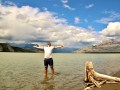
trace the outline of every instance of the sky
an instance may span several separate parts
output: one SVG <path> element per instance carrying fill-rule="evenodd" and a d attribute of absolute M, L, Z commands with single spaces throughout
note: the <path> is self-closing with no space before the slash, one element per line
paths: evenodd
<path fill-rule="evenodd" d="M 78 47 L 80 48 L 86 46 L 100 43 L 105 40 L 119 38 L 120 36 L 120 10 L 119 3 L 120 5 L 120 0 L 0 0 L 0 42 L 19 43 L 35 43 L 42 44 L 49 41 L 53 43 L 54 45 L 58 45 L 61 44 L 67 47 Z"/>

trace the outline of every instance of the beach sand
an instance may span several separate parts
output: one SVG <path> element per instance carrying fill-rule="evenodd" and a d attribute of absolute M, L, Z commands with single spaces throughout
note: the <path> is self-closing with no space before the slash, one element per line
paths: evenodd
<path fill-rule="evenodd" d="M 93 90 L 120 90 L 120 82 L 116 83 L 112 84 L 113 83 L 109 84 L 105 84 L 101 85 L 101 88 L 94 87 L 96 88 L 92 89 Z M 119 77 L 120 77 L 120 71 L 115 74 L 112 76 Z"/>

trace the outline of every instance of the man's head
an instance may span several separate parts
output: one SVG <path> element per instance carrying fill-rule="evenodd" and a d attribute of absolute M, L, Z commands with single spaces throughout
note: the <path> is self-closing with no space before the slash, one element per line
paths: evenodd
<path fill-rule="evenodd" d="M 51 46 L 51 43 L 49 42 L 48 41 L 47 46 Z"/>

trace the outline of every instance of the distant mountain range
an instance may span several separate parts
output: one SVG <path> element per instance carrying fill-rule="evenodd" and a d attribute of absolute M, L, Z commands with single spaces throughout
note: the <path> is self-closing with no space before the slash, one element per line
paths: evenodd
<path fill-rule="evenodd" d="M 0 43 L 0 52 L 14 52 L 15 50 L 9 45 L 5 43 Z"/>
<path fill-rule="evenodd" d="M 113 39 L 105 41 L 104 41 L 100 44 L 89 46 L 83 47 L 82 49 L 67 47 L 62 48 L 58 49 L 54 49 L 54 51 L 52 52 L 57 53 L 73 53 L 71 52 L 80 53 L 120 53 L 120 39 Z M 36 53 L 38 52 L 42 52 L 44 51 L 39 49 L 33 48 L 34 44 L 23 44 L 9 43 L 10 44 L 4 43 L 0 43 L 0 52 L 32 52 Z"/>
<path fill-rule="evenodd" d="M 105 41 L 104 41 L 100 44 L 97 45 L 87 46 L 79 50 L 76 50 L 75 53 L 120 53 L 120 39 L 113 39 Z"/>
<path fill-rule="evenodd" d="M 42 51 L 44 50 L 36 49 L 33 47 L 35 44 L 28 43 L 24 44 L 26 43 L 18 44 L 14 43 L 10 43 L 11 46 L 20 47 L 20 48 L 29 49 L 36 50 L 34 51 L 41 52 L 41 51 L 44 52 Z M 54 49 L 53 52 L 56 53 L 70 53 L 74 51 L 79 49 L 80 48 L 72 47 L 62 47 L 64 48 Z"/>
<path fill-rule="evenodd" d="M 37 49 L 33 47 L 35 45 L 33 44 L 23 44 L 9 43 L 10 44 L 4 43 L 0 43 L 0 52 L 33 52 L 37 53 L 38 52 L 43 52 L 43 50 Z M 56 53 L 70 53 L 76 50 L 78 50 L 78 48 L 65 47 L 58 49 L 54 49 L 53 52 Z"/>
<path fill-rule="evenodd" d="M 12 46 L 6 43 L 0 43 L 0 52 L 38 52 L 36 50 L 28 49 L 23 48 L 19 47 Z"/>

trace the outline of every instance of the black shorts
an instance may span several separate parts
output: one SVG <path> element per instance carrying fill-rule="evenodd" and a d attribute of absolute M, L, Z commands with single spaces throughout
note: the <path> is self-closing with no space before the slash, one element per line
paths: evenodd
<path fill-rule="evenodd" d="M 47 69 L 48 65 L 51 67 L 53 67 L 53 59 L 52 58 L 46 59 L 45 57 L 44 61 L 44 65 Z"/>

